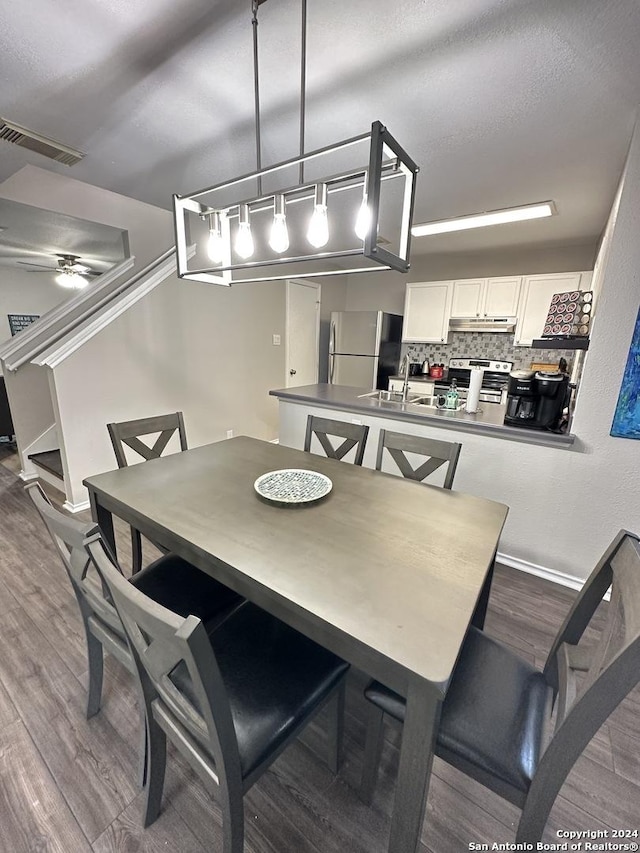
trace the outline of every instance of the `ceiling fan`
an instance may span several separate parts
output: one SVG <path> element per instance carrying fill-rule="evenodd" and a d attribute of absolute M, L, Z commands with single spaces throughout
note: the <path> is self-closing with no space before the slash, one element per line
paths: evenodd
<path fill-rule="evenodd" d="M 89 283 L 87 277 L 100 275 L 100 273 L 83 264 L 78 263 L 80 256 L 69 254 L 61 254 L 55 254 L 58 259 L 57 266 L 47 266 L 27 261 L 20 261 L 17 263 L 33 267 L 40 267 L 41 270 L 58 272 L 55 279 L 60 286 L 72 289 L 83 289 Z M 40 270 L 32 269 L 31 272 L 40 272 Z"/>

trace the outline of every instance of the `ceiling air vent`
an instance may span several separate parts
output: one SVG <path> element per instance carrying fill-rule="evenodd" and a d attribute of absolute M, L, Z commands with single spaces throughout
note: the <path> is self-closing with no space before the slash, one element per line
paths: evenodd
<path fill-rule="evenodd" d="M 0 118 L 0 139 L 17 145 L 69 166 L 76 165 L 85 155 L 81 152 L 73 149 L 2 118 Z"/>

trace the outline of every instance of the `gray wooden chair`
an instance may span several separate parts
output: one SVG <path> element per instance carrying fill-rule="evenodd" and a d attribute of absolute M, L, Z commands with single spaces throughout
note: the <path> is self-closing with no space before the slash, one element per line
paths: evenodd
<path fill-rule="evenodd" d="M 351 449 L 356 448 L 354 464 L 362 465 L 366 442 L 369 430 L 369 426 L 350 423 L 308 415 L 304 445 L 304 451 L 311 451 L 312 436 L 315 435 L 327 456 L 332 459 L 342 460 Z M 343 438 L 344 440 L 338 447 L 334 447 L 328 436 Z"/>
<path fill-rule="evenodd" d="M 418 481 L 422 481 L 443 465 L 447 465 L 443 487 L 451 490 L 462 445 L 460 443 L 443 441 L 425 437 L 409 435 L 380 429 L 376 461 L 376 470 L 382 470 L 383 458 L 385 449 L 395 462 L 403 477 Z M 405 454 L 410 453 L 430 457 L 415 469 Z"/>
<path fill-rule="evenodd" d="M 119 469 L 129 465 L 125 450 L 125 445 L 147 461 L 161 456 L 174 434 L 178 433 L 181 451 L 188 449 L 183 416 L 182 411 L 169 414 L 116 423 L 108 423 L 107 427 Z M 137 573 L 142 567 L 142 542 L 140 532 L 131 527 L 132 553 L 132 574 Z M 141 437 L 159 434 L 152 444 L 142 442 Z M 165 549 L 155 544 L 161 551 Z"/>
<path fill-rule="evenodd" d="M 577 596 L 554 642 L 542 673 L 475 627 L 470 629 L 444 702 L 435 749 L 435 754 L 522 809 L 515 842 L 532 844 L 540 840 L 556 796 L 578 757 L 602 724 L 640 680 L 640 537 L 620 530 Z M 405 709 L 403 698 L 374 681 L 364 692 L 370 704 L 362 785 L 362 798 L 369 802 L 373 792 L 382 743 L 382 725 L 384 712 L 402 722 Z M 596 643 L 584 642 L 583 635 L 610 585 L 611 599 L 606 612 L 606 622 Z M 547 738 L 554 703 L 556 718 L 554 736 Z"/>
<path fill-rule="evenodd" d="M 100 710 L 103 679 L 103 649 L 111 654 L 134 675 L 136 671 L 126 640 L 121 621 L 96 572 L 92 567 L 84 545 L 85 538 L 99 534 L 97 525 L 71 518 L 53 507 L 38 483 L 30 483 L 25 487 L 49 532 L 69 578 L 78 604 L 86 637 L 89 681 L 87 708 L 87 718 L 91 718 Z M 126 582 L 162 604 L 168 605 L 183 615 L 195 613 L 208 620 L 222 617 L 244 600 L 237 594 L 175 555 L 168 555 L 157 560 Z"/>
<path fill-rule="evenodd" d="M 116 571 L 100 538 L 91 536 L 85 545 L 110 592 L 123 622 L 137 670 L 146 707 L 148 758 L 144 826 L 152 824 L 160 812 L 166 761 L 166 738 L 170 740 L 214 795 L 216 789 L 223 816 L 223 853 L 242 853 L 244 832 L 243 795 L 325 703 L 330 710 L 329 763 L 334 772 L 338 768 L 344 696 L 344 677 L 349 666 L 338 657 L 247 601 L 219 625 L 208 625 L 194 615 L 184 618 L 141 594 Z"/>

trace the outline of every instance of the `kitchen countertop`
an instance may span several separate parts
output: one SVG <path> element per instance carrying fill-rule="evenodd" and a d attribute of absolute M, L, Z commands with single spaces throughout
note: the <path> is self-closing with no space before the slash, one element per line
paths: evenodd
<path fill-rule="evenodd" d="M 319 383 L 312 385 L 271 390 L 269 394 L 281 400 L 370 415 L 466 432 L 474 432 L 508 440 L 552 447 L 568 447 L 575 443 L 576 436 L 572 434 L 558 434 L 509 426 L 503 423 L 507 406 L 493 403 L 481 403 L 481 410 L 473 415 L 462 410 L 438 410 L 415 404 L 379 400 L 361 395 L 369 393 L 370 389 Z"/>

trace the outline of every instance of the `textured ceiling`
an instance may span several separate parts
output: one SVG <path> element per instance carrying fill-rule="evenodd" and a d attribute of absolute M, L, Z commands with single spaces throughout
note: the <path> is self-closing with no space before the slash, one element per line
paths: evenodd
<path fill-rule="evenodd" d="M 520 245 L 559 245 L 594 242 L 602 231 L 622 169 L 635 118 L 640 89 L 640 5 L 638 0 L 323 0 L 308 0 L 307 150 L 362 132 L 379 118 L 420 166 L 415 219 L 425 221 L 553 198 L 559 214 L 551 219 L 414 240 L 413 252 L 447 252 Z M 29 162 L 168 209 L 172 193 L 185 193 L 252 170 L 255 164 L 250 0 L 28 0 L 5 0 L 0 6 L 0 115 L 87 153 L 85 159 L 71 169 L 0 141 L 0 182 Z M 260 59 L 264 165 L 297 154 L 300 29 L 300 0 L 270 0 L 259 8 Z"/>

